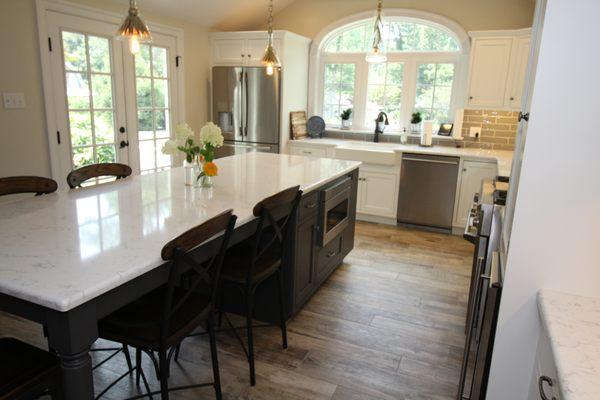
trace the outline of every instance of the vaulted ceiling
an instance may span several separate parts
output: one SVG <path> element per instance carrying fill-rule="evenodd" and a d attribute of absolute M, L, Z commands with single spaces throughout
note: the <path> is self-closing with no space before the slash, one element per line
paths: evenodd
<path fill-rule="evenodd" d="M 224 29 L 243 26 L 248 28 L 259 25 L 267 20 L 268 0 L 138 0 L 138 6 L 143 14 L 145 12 L 163 15 L 188 21 L 207 27 Z M 276 13 L 290 4 L 295 0 L 274 0 L 274 8 Z M 113 0 L 114 3 L 123 4 L 123 8 L 127 10 L 129 0 Z"/>

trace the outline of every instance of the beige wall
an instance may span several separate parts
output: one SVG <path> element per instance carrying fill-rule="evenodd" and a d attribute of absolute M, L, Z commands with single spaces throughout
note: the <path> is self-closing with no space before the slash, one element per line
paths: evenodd
<path fill-rule="evenodd" d="M 425 11 L 441 15 L 456 21 L 466 30 L 483 30 L 510 29 L 530 27 L 532 23 L 534 4 L 533 0 L 385 0 L 383 8 L 405 8 Z M 288 30 L 312 38 L 328 25 L 347 16 L 374 9 L 376 4 L 375 0 L 297 0 L 275 16 L 274 25 L 276 29 Z M 264 28 L 264 25 L 256 26 L 242 26 L 231 29 L 253 29 Z"/>
<path fill-rule="evenodd" d="M 0 92 L 24 92 L 26 99 L 26 108 L 21 110 L 6 110 L 0 104 L 0 176 L 27 174 L 50 176 L 50 165 L 45 117 L 35 6 L 34 0 L 0 0 L 0 47 L 2 54 L 0 61 Z M 207 121 L 208 107 L 208 29 L 190 23 L 145 13 L 144 17 L 149 21 L 184 29 L 185 96 L 186 120 L 196 132 Z M 126 10 L 123 6 L 103 0 L 78 0 L 74 2 L 124 14 Z"/>

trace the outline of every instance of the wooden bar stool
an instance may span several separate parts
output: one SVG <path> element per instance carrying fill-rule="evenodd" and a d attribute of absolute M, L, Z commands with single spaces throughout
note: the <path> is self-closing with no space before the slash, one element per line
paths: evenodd
<path fill-rule="evenodd" d="M 5 337 L 0 339 L 0 400 L 24 400 L 35 399 L 43 395 L 50 395 L 53 400 L 58 400 L 63 398 L 61 382 L 60 365 L 58 357 L 14 338 Z"/>
<path fill-rule="evenodd" d="M 253 333 L 254 297 L 257 288 L 274 274 L 277 280 L 278 296 L 277 300 L 279 307 L 279 323 L 281 331 L 283 349 L 287 348 L 287 332 L 285 316 L 282 269 L 283 265 L 283 256 L 291 238 L 292 221 L 298 206 L 302 193 L 297 186 L 285 190 L 263 200 L 254 206 L 253 213 L 258 219 L 258 225 L 253 237 L 230 248 L 226 255 L 222 273 L 223 287 L 234 286 L 244 293 L 246 317 L 247 349 L 232 325 L 232 329 L 246 353 L 249 365 L 250 381 L 252 386 L 256 384 L 255 371 Z"/>
<path fill-rule="evenodd" d="M 33 193 L 37 196 L 44 194 L 48 194 L 56 191 L 58 186 L 56 182 L 49 178 L 33 176 L 16 176 L 12 177 L 8 177 L 0 178 L 0 196 L 24 193 Z"/>
<path fill-rule="evenodd" d="M 116 163 L 99 163 L 85 166 L 70 172 L 67 177 L 67 183 L 71 189 L 79 187 L 89 179 L 102 177 L 106 176 L 110 177 L 114 177 L 118 180 L 129 176 L 132 174 L 132 170 L 128 165 Z"/>
<path fill-rule="evenodd" d="M 98 323 L 99 337 L 134 347 L 136 351 L 136 382 L 142 377 L 148 393 L 134 398 L 160 394 L 163 400 L 168 399 L 170 391 L 213 386 L 218 400 L 222 398 L 214 326 L 214 311 L 216 303 L 221 269 L 226 250 L 235 225 L 236 217 L 228 210 L 179 236 L 165 245 L 161 253 L 162 258 L 168 262 L 169 274 L 168 283 L 108 316 Z M 168 381 L 170 360 L 176 348 L 186 336 L 190 334 L 202 324 L 206 324 L 210 342 L 214 382 L 169 388 Z M 190 251 L 223 232 L 212 257 L 207 263 L 199 264 L 190 255 Z M 160 384 L 160 391 L 151 393 L 141 368 L 141 352 L 145 353 L 152 359 Z M 99 397 L 134 370 L 130 369 L 102 392 Z"/>

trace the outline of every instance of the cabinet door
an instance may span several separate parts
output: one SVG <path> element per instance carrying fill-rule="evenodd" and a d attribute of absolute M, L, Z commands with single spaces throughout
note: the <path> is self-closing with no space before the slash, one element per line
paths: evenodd
<path fill-rule="evenodd" d="M 314 266 L 315 260 L 315 250 L 317 239 L 317 216 L 301 223 L 297 230 L 296 237 L 295 263 L 294 296 L 294 312 L 298 311 L 299 309 L 311 295 L 315 287 L 315 270 Z"/>
<path fill-rule="evenodd" d="M 246 58 L 246 40 L 242 39 L 235 39 L 214 39 L 212 42 L 212 48 L 213 64 L 238 65 L 243 65 Z"/>
<path fill-rule="evenodd" d="M 473 45 L 470 67 L 470 76 L 469 83 L 468 100 L 467 105 L 475 107 L 493 107 L 502 108 L 504 105 L 513 38 L 495 38 L 493 39 L 475 39 Z"/>
<path fill-rule="evenodd" d="M 454 226 L 465 227 L 467 220 L 467 215 L 472 204 L 474 195 L 475 193 L 479 193 L 481 189 L 482 180 L 495 177 L 497 168 L 496 164 L 483 162 L 471 161 L 464 161 L 462 170 L 458 204 L 454 219 Z"/>
<path fill-rule="evenodd" d="M 261 65 L 262 57 L 264 56 L 266 47 L 268 42 L 267 37 L 265 33 L 265 36 L 260 38 L 252 39 L 247 40 L 246 53 L 246 58 L 251 65 Z M 281 39 L 274 39 L 273 45 L 278 56 L 281 57 Z"/>
<path fill-rule="evenodd" d="M 388 173 L 375 171 L 361 170 L 360 173 L 359 197 L 358 212 L 368 214 L 392 218 L 396 217 L 398 186 L 398 176 L 392 172 Z"/>
<path fill-rule="evenodd" d="M 525 84 L 525 80 L 530 51 L 531 40 L 530 37 L 515 38 L 513 54 L 511 65 L 510 77 L 508 85 L 506 104 L 508 108 L 515 109 L 520 109 L 521 105 L 521 100 Z"/>

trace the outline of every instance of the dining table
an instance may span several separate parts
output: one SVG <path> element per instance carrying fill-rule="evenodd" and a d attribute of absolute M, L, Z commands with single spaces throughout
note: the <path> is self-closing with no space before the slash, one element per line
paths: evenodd
<path fill-rule="evenodd" d="M 67 400 L 94 399 L 94 390 L 90 349 L 98 337 L 98 320 L 168 282 L 168 266 L 160 257 L 162 247 L 172 239 L 227 209 L 232 209 L 237 218 L 236 228 L 231 241 L 232 246 L 254 234 L 256 220 L 252 209 L 257 202 L 284 189 L 298 185 L 306 193 L 355 169 L 360 163 L 349 161 L 268 153 L 246 153 L 215 160 L 220 170 L 212 188 L 185 186 L 183 168 L 172 168 L 76 189 L 60 188 L 57 192 L 40 196 L 20 196 L 0 202 L 0 310 L 43 325 L 49 348 L 60 358 L 64 395 Z M 213 240 L 194 250 L 198 260 L 207 259 L 213 254 L 217 241 Z"/>

